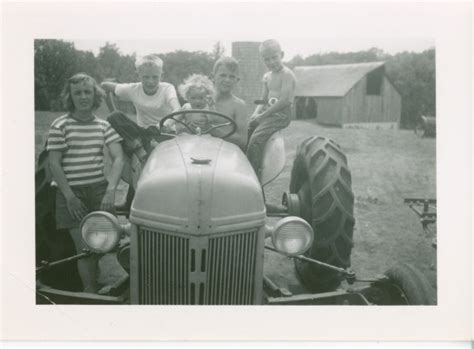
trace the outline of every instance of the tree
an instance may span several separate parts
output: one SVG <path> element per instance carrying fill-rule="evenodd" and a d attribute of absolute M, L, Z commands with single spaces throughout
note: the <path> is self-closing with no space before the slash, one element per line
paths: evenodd
<path fill-rule="evenodd" d="M 223 56 L 224 56 L 225 52 L 225 49 L 221 41 L 217 41 L 214 45 L 213 47 L 212 56 L 215 61 L 216 61 Z"/>
<path fill-rule="evenodd" d="M 420 53 L 404 52 L 395 55 L 386 60 L 387 75 L 388 75 L 400 93 L 402 98 L 401 128 L 413 128 L 421 115 L 436 116 L 436 81 L 435 58 L 435 49 L 430 49 Z"/>
<path fill-rule="evenodd" d="M 138 81 L 138 75 L 135 68 L 135 64 L 136 58 L 135 54 L 131 55 L 122 55 L 116 44 L 106 42 L 105 46 L 101 47 L 97 59 L 99 66 L 99 70 L 98 77 L 99 81 L 108 78 L 114 78 L 119 82 L 134 82 Z"/>
<path fill-rule="evenodd" d="M 209 76 L 211 74 L 214 61 L 212 54 L 200 51 L 192 52 L 179 50 L 174 52 L 158 55 L 163 59 L 164 65 L 164 69 L 162 77 L 162 80 L 171 83 L 177 88 L 183 81 L 187 77 L 192 74 L 201 74 Z"/>
<path fill-rule="evenodd" d="M 76 67 L 75 72 L 83 72 L 93 77 L 98 78 L 100 73 L 100 67 L 99 63 L 93 53 L 89 51 L 85 51 L 75 50 L 76 58 Z"/>
<path fill-rule="evenodd" d="M 117 72 L 119 71 L 121 62 L 121 57 L 120 52 L 116 44 L 112 44 L 108 42 L 106 42 L 105 46 L 101 47 L 97 58 L 100 68 L 100 81 L 104 78 L 109 78 L 113 77 L 117 78 Z"/>
<path fill-rule="evenodd" d="M 76 71 L 77 59 L 76 52 L 72 43 L 67 42 L 60 40 L 41 39 L 34 42 L 35 78 L 35 110 L 58 110 L 62 109 L 62 105 L 60 95 L 66 79 L 73 75 Z"/>

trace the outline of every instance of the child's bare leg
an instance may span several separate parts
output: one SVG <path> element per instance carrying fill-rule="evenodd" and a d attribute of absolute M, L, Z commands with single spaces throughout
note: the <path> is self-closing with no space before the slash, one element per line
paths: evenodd
<path fill-rule="evenodd" d="M 98 285 L 97 281 L 98 277 L 98 265 L 99 255 L 93 254 L 88 257 L 78 260 L 77 264 L 78 266 L 78 271 L 84 287 L 84 292 L 97 293 L 98 289 Z M 81 253 L 83 249 L 87 247 L 83 241 L 81 235 L 80 228 L 70 228 L 70 233 L 75 245 L 77 253 Z"/>

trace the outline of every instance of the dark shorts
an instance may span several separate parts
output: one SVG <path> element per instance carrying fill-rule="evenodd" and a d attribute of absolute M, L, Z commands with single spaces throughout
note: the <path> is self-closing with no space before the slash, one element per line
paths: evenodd
<path fill-rule="evenodd" d="M 100 209 L 101 203 L 106 191 L 108 183 L 104 181 L 102 182 L 81 186 L 72 186 L 71 189 L 87 208 L 88 212 L 96 211 Z M 56 192 L 56 225 L 57 229 L 70 229 L 79 227 L 80 221 L 75 220 L 70 214 L 68 209 L 66 200 L 59 188 Z"/>

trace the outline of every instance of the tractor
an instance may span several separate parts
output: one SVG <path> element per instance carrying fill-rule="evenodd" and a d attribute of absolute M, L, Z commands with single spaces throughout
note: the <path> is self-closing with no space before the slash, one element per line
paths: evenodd
<path fill-rule="evenodd" d="M 207 112 L 224 121 L 214 127 L 226 127 L 229 132 L 220 138 L 212 136 L 209 130 L 192 129 L 180 135 L 169 135 L 156 146 L 146 158 L 132 157 L 129 184 L 135 189 L 130 208 L 115 215 L 105 212 L 92 212 L 84 218 L 81 224 L 82 237 L 90 248 L 80 254 L 67 256 L 54 261 L 37 260 L 37 303 L 181 305 L 432 305 L 436 303 L 433 289 L 421 272 L 409 264 L 397 264 L 380 276 L 362 280 L 350 269 L 354 226 L 354 197 L 351 187 L 351 176 L 346 156 L 339 145 L 326 137 L 314 136 L 305 140 L 298 146 L 292 169 L 289 190 L 283 194 L 281 205 L 271 205 L 266 202 L 263 188 L 282 172 L 285 161 L 284 143 L 280 133 L 275 133 L 266 145 L 262 171 L 259 179 L 242 150 L 225 139 L 237 129 L 232 118 L 214 111 Z M 86 257 L 92 253 L 114 253 L 127 274 L 111 286 L 106 295 L 89 294 L 48 284 L 46 275 L 68 265 L 72 268 L 75 260 Z M 294 259 L 295 271 L 305 290 L 303 294 L 293 294 L 265 275 L 264 250 Z M 51 217 L 40 212 L 46 191 L 54 190 L 46 176 L 47 166 L 42 166 L 37 173 L 37 230 L 48 236 L 57 236 Z M 161 120 L 161 127 L 170 119 L 180 122 L 178 115 L 197 111 L 184 110 L 170 114 Z"/>

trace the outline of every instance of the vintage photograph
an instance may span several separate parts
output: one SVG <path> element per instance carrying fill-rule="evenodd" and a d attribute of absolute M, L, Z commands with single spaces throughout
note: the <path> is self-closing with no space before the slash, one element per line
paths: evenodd
<path fill-rule="evenodd" d="M 35 252 L 36 304 L 225 305 L 321 305 L 434 306 L 438 305 L 436 153 L 436 51 L 434 39 L 291 39 L 273 36 L 261 40 L 208 38 L 171 40 L 155 39 L 78 39 L 37 37 L 34 41 Z"/>

